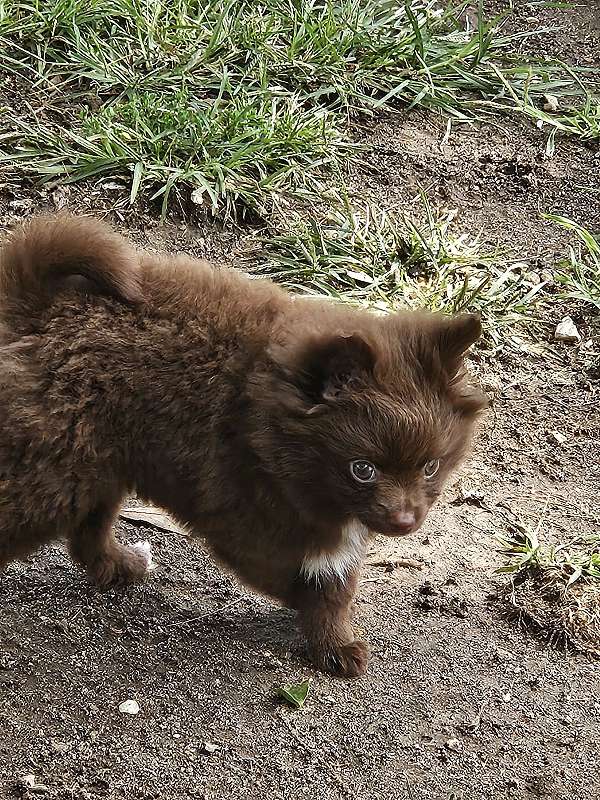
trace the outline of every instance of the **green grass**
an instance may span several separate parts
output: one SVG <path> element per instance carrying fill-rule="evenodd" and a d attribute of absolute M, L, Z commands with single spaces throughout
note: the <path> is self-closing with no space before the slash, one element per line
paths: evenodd
<path fill-rule="evenodd" d="M 481 20 L 477 30 L 467 32 L 457 18 L 466 3 L 441 4 L 432 0 L 389 2 L 372 0 L 265 0 L 260 4 L 247 0 L 160 0 L 150 3 L 139 0 L 54 0 L 34 2 L 4 0 L 0 8 L 0 45 L 6 52 L 4 67 L 50 88 L 86 81 L 101 92 L 134 90 L 171 91 L 185 87 L 218 92 L 225 73 L 232 83 L 254 91 L 273 90 L 296 93 L 308 101 L 358 108 L 378 106 L 392 97 L 411 103 L 434 105 L 456 115 L 478 98 L 491 99 L 504 92 L 504 80 L 519 95 L 535 98 L 550 90 L 569 95 L 579 92 L 570 76 L 555 67 L 512 62 L 506 52 L 518 37 L 503 36 L 494 23 Z"/>
<path fill-rule="evenodd" d="M 45 178 L 59 178 L 68 182 L 105 175 L 132 175 L 130 195 L 132 203 L 140 191 L 148 190 L 151 201 L 161 196 L 164 214 L 172 187 L 183 183 L 194 187 L 193 198 L 195 203 L 232 212 L 237 205 L 266 213 L 280 191 L 313 187 L 318 168 L 337 166 L 339 158 L 350 157 L 354 149 L 336 127 L 327 110 L 308 111 L 300 107 L 294 98 L 275 98 L 268 95 L 252 100 L 244 95 L 232 95 L 228 101 L 197 100 L 186 92 L 174 95 L 156 93 L 134 94 L 131 99 L 101 108 L 95 115 L 86 115 L 76 130 L 38 123 L 33 129 L 29 122 L 17 120 L 14 128 L 20 135 L 20 142 L 13 153 L 13 161 Z"/>
<path fill-rule="evenodd" d="M 600 311 L 600 239 L 594 236 L 590 231 L 565 217 L 554 215 L 545 215 L 547 220 L 558 224 L 576 234 L 581 242 L 578 248 L 570 247 L 568 257 L 560 264 L 557 274 L 557 280 L 564 288 L 563 293 L 566 298 L 580 301 Z"/>
<path fill-rule="evenodd" d="M 545 639 L 568 649 L 578 649 L 600 657 L 600 530 L 587 536 L 575 535 L 567 542 L 555 545 L 543 542 L 540 536 L 542 522 L 534 529 L 516 523 L 512 524 L 510 533 L 498 539 L 506 564 L 496 570 L 496 574 L 508 574 L 511 579 L 504 592 L 509 613 L 531 630 Z"/>
<path fill-rule="evenodd" d="M 315 184 L 326 167 L 343 169 L 350 151 L 344 132 L 349 115 L 374 112 L 390 105 L 433 108 L 463 120 L 486 111 L 538 108 L 546 92 L 568 99 L 586 95 L 579 78 L 561 66 L 517 59 L 509 54 L 519 36 L 504 36 L 496 21 L 484 22 L 482 15 L 475 30 L 466 30 L 458 15 L 465 3 L 440 4 L 432 0 L 264 0 L 260 4 L 248 0 L 0 0 L 0 77 L 18 80 L 16 99 L 0 110 L 0 159 L 42 180 L 58 182 L 111 175 L 127 179 L 133 200 L 141 190 L 163 198 L 163 212 L 173 190 L 202 195 L 214 211 L 232 212 L 239 206 L 264 212 L 284 194 Z M 581 135 L 588 135 L 588 111 L 580 112 Z M 559 115 L 549 122 L 557 129 L 566 129 Z"/>
<path fill-rule="evenodd" d="M 456 234 L 452 227 L 453 213 L 435 213 L 423 195 L 424 223 L 418 224 L 406 218 L 398 218 L 375 205 L 354 206 L 345 198 L 330 199 L 324 216 L 318 213 L 298 216 L 287 232 L 260 239 L 247 256 L 259 259 L 260 271 L 298 291 L 326 295 L 344 301 L 368 305 L 386 310 L 403 307 L 426 308 L 443 312 L 477 311 L 490 322 L 489 331 L 494 338 L 501 324 L 531 317 L 544 285 L 515 270 L 506 255 L 487 249 L 478 239 Z"/>
<path fill-rule="evenodd" d="M 543 544 L 539 538 L 540 530 L 517 525 L 511 535 L 500 538 L 501 552 L 506 560 L 506 564 L 496 570 L 498 574 L 522 575 L 526 573 L 534 572 L 557 578 L 563 582 L 565 591 L 579 581 L 600 581 L 600 532 L 586 537 L 576 536 L 569 541 L 557 545 Z"/>
<path fill-rule="evenodd" d="M 517 111 L 535 121 L 539 128 L 546 126 L 550 130 L 547 153 L 550 157 L 554 152 L 556 134 L 560 133 L 572 136 L 591 143 L 600 141 L 600 101 L 598 80 L 600 73 L 596 70 L 591 70 L 589 74 L 590 81 L 587 85 L 578 74 L 568 65 L 564 65 L 565 76 L 571 76 L 571 92 L 565 91 L 561 83 L 558 94 L 549 89 L 539 93 L 540 79 L 531 71 L 522 85 L 518 86 L 499 70 L 498 75 L 504 86 L 507 94 L 511 98 Z"/>

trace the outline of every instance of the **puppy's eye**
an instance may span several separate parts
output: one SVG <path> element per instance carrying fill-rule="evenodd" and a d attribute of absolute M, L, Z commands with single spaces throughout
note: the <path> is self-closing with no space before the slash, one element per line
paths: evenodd
<path fill-rule="evenodd" d="M 426 479 L 430 479 L 438 472 L 440 465 L 440 460 L 436 459 L 427 462 L 423 468 L 423 472 Z"/>
<path fill-rule="evenodd" d="M 350 463 L 350 469 L 352 477 L 358 482 L 363 484 L 367 484 L 375 482 L 377 478 L 377 472 L 374 466 L 370 462 L 363 460 L 355 460 Z"/>

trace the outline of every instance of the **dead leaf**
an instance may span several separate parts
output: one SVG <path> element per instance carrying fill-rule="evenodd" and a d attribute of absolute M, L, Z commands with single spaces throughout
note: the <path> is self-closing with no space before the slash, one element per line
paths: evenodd
<path fill-rule="evenodd" d="M 135 524 L 141 524 L 148 525 L 157 529 L 181 535 L 188 535 L 179 527 L 165 514 L 151 506 L 140 506 L 121 510 L 119 516 L 124 519 Z"/>

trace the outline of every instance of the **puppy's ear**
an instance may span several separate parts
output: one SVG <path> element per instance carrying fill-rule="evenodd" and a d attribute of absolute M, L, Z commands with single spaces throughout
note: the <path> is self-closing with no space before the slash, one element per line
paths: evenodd
<path fill-rule="evenodd" d="M 464 314 L 452 317 L 438 316 L 433 331 L 435 359 L 455 408 L 467 416 L 475 416 L 489 405 L 485 395 L 469 383 L 463 365 L 464 355 L 469 348 L 481 335 L 482 329 L 479 317 L 473 314 Z"/>
<path fill-rule="evenodd" d="M 376 360 L 375 349 L 358 333 L 337 333 L 312 337 L 307 341 L 290 349 L 286 348 L 273 355 L 285 374 L 285 382 L 293 386 L 294 393 L 306 411 L 316 411 L 318 407 L 334 402 L 348 389 L 366 383 L 372 375 Z"/>
<path fill-rule="evenodd" d="M 461 371 L 464 354 L 475 341 L 480 337 L 482 330 L 480 318 L 474 314 L 462 314 L 454 317 L 438 317 L 437 325 L 434 329 L 434 335 L 442 367 L 451 380 Z"/>
<path fill-rule="evenodd" d="M 372 347 L 358 334 L 345 335 L 337 334 L 313 345 L 305 355 L 303 369 L 306 380 L 305 390 L 308 396 L 317 401 L 335 401 L 346 389 L 364 382 L 372 375 L 376 359 Z"/>

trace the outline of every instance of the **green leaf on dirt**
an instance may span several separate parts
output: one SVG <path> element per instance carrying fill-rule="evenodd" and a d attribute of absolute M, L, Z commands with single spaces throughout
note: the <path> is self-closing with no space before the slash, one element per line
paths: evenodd
<path fill-rule="evenodd" d="M 300 683 L 279 687 L 277 691 L 278 696 L 284 700 L 293 707 L 299 709 L 304 705 L 310 689 L 310 680 L 306 680 Z"/>

